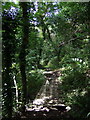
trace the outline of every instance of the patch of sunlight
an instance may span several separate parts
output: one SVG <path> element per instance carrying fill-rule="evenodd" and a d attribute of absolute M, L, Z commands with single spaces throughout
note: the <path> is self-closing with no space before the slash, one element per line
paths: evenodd
<path fill-rule="evenodd" d="M 63 71 L 67 69 L 64 67 L 60 69 Z"/>
<path fill-rule="evenodd" d="M 16 4 L 20 3 L 19 2 L 19 0 L 4 0 L 10 2 L 14 2 Z"/>
<path fill-rule="evenodd" d="M 83 90 L 81 93 L 82 97 L 83 96 L 88 92 L 84 90 Z"/>

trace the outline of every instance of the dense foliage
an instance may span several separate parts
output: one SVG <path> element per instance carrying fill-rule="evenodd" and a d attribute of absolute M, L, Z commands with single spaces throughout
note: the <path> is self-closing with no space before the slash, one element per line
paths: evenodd
<path fill-rule="evenodd" d="M 62 2 L 58 3 L 54 2 L 30 2 L 20 3 L 16 4 L 11 2 L 2 3 L 2 29 L 3 51 L 2 49 L 3 57 L 3 75 L 2 73 L 3 79 L 3 118 L 11 118 L 14 114 L 20 107 L 33 100 L 37 94 L 40 88 L 45 80 L 43 73 L 44 70 L 48 68 L 53 70 L 57 69 L 62 71 L 62 76 L 58 76 L 62 83 L 62 87 L 61 85 L 60 88 L 62 92 L 62 96 L 61 100 L 72 107 L 70 114 L 75 118 L 80 119 L 89 119 L 90 115 L 90 96 L 89 98 L 90 90 L 90 15 L 90 3 L 80 2 Z"/>

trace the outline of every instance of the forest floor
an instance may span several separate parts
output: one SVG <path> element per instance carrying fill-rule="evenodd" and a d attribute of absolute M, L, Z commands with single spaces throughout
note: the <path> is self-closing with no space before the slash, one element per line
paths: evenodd
<path fill-rule="evenodd" d="M 75 120 L 74 118 L 69 115 L 67 110 L 62 106 L 59 106 L 59 109 L 52 109 L 52 106 L 56 104 L 57 103 L 51 103 L 53 104 L 46 105 L 44 106 L 47 106 L 42 108 L 46 108 L 46 110 L 42 111 L 41 110 L 37 111 L 36 112 L 37 108 L 35 111 L 35 107 L 34 106 L 34 110 L 30 111 L 29 109 L 31 108 L 28 108 L 28 110 L 25 110 L 27 111 L 21 114 L 22 115 L 18 114 L 15 118 L 14 116 L 13 120 L 21 119 L 22 120 Z M 46 95 L 46 94 L 54 97 L 57 97 L 58 100 L 58 96 L 57 91 L 58 93 L 57 89 L 56 91 L 54 90 L 58 88 L 57 87 L 58 82 L 57 79 L 61 74 L 59 70 L 53 70 L 55 71 L 50 70 L 46 70 L 44 73 L 46 80 L 46 82 L 47 80 L 51 83 L 49 84 L 53 86 L 52 87 L 53 94 L 48 91 L 47 90 L 44 94 L 45 89 L 44 91 L 47 82 L 42 86 L 42 87 L 39 93 L 37 98 L 39 98 L 39 100 L 42 96 L 45 97 Z M 50 105 L 49 111 L 47 111 L 47 109 L 49 105 Z M 52 86 L 47 85 L 49 86 L 49 88 Z M 51 101 L 52 101 L 52 99 L 48 100 Z M 54 102 L 56 101 L 54 100 L 53 100 Z"/>
<path fill-rule="evenodd" d="M 39 112 L 34 111 L 32 112 L 28 111 L 30 112 L 26 112 L 21 115 L 22 116 L 17 116 L 11 119 L 14 120 L 78 120 L 76 119 L 75 119 L 71 116 L 67 113 L 69 112 L 52 111 L 47 112 L 43 112 L 37 111 Z"/>
<path fill-rule="evenodd" d="M 16 113 L 16 115 L 10 120 L 76 120 L 78 119 L 74 119 L 65 108 L 65 106 L 59 106 L 58 105 L 59 104 L 55 103 L 55 100 L 53 100 L 54 101 L 53 103 L 49 104 L 51 103 L 47 104 L 49 105 L 45 104 L 45 107 L 42 107 L 47 109 L 43 111 L 40 110 L 38 112 L 36 107 L 36 110 L 34 106 L 34 110 L 29 110 L 32 108 L 28 108 L 25 112 L 20 112 Z M 55 71 L 48 70 L 50 71 L 45 71 L 44 74 L 46 78 L 46 81 L 47 79 L 50 83 L 51 85 L 52 83 L 53 94 L 51 96 L 53 96 L 54 99 L 54 95 L 58 100 L 58 93 L 57 95 L 58 91 L 56 90 L 55 92 L 55 89 L 57 89 L 57 85 L 58 83 L 57 79 L 61 74 L 62 73 L 58 70 L 53 70 Z M 41 95 L 45 97 L 45 94 L 49 94 L 50 95 L 50 93 L 48 93 L 48 91 L 45 92 L 47 93 L 44 93 L 42 92 L 46 90 L 41 90 L 39 94 L 38 98 L 41 98 Z M 54 105 L 57 104 L 58 107 L 60 108 L 59 109 L 55 109 L 55 107 L 53 110 L 52 106 Z M 44 88 L 46 87 L 44 87 L 46 83 L 41 87 Z M 49 107 L 49 111 L 47 111 L 48 105 Z M 7 119 L 1 119 L 4 120 L 9 120 Z M 51 98 L 49 101 L 52 101 L 52 100 Z"/>

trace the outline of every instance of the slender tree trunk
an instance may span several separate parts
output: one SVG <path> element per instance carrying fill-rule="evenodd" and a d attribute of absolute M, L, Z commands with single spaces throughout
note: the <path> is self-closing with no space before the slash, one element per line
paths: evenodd
<path fill-rule="evenodd" d="M 22 80 L 22 101 L 25 106 L 27 99 L 27 88 L 26 73 L 26 51 L 28 43 L 29 32 L 28 17 L 27 6 L 27 2 L 21 2 L 20 5 L 22 9 L 23 24 L 23 35 L 21 49 L 19 57 L 20 61 L 20 68 Z"/>
<path fill-rule="evenodd" d="M 14 75 L 13 77 L 15 89 L 15 98 L 17 104 L 18 102 L 18 88 L 16 80 L 16 76 Z M 18 103 L 17 106 L 18 108 Z"/>

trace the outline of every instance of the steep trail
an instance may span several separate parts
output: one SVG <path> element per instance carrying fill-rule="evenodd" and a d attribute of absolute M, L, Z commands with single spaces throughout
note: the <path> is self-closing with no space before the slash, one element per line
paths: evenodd
<path fill-rule="evenodd" d="M 61 83 L 59 79 L 58 78 L 60 75 L 61 77 L 61 72 L 58 70 L 50 71 L 52 70 L 43 72 L 44 76 L 45 76 L 46 80 L 43 84 L 40 90 L 35 99 L 40 99 L 47 98 L 49 103 L 50 100 L 56 101 L 58 104 L 60 102 L 60 98 L 59 100 L 60 95 L 60 91 L 59 86 Z"/>
<path fill-rule="evenodd" d="M 68 106 L 69 107 L 65 106 L 67 105 L 61 104 L 61 100 L 60 96 L 61 92 L 59 88 L 59 84 L 60 85 L 62 84 L 58 78 L 59 77 L 62 75 L 60 70 L 53 70 L 55 71 L 49 70 L 49 71 L 47 70 L 43 72 L 44 75 L 46 79 L 43 84 L 35 99 L 32 104 L 31 104 L 28 106 L 26 106 L 26 111 L 22 113 L 18 114 L 18 116 L 16 118 L 14 117 L 15 120 L 17 120 L 17 118 L 23 120 L 21 119 L 26 120 L 74 120 L 68 113 L 68 112 L 71 108 Z M 68 108 L 70 109 L 67 109 Z"/>

